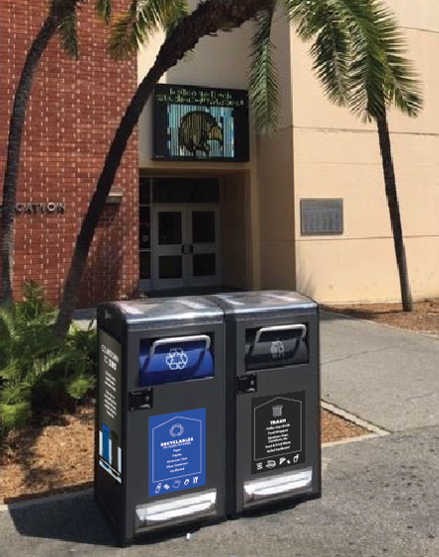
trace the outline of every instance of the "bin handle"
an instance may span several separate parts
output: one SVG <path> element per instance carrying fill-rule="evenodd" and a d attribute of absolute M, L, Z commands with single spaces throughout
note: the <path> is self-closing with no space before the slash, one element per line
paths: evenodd
<path fill-rule="evenodd" d="M 269 332 L 275 332 L 292 331 L 294 330 L 301 331 L 300 340 L 302 340 L 306 335 L 307 329 L 304 324 L 293 324 L 289 325 L 284 325 L 264 327 L 258 330 L 256 334 L 254 344 L 258 343 L 262 334 Z"/>
<path fill-rule="evenodd" d="M 155 340 L 151 346 L 149 357 L 152 358 L 155 353 L 157 347 L 171 344 L 187 342 L 194 342 L 205 341 L 206 345 L 205 349 L 206 353 L 209 349 L 211 344 L 211 340 L 210 336 L 206 335 L 196 335 L 192 336 L 176 337 L 171 337 L 164 339 Z"/>

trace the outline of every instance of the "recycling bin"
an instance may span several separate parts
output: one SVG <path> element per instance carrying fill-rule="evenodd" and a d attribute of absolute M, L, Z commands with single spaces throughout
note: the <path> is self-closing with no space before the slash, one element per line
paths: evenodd
<path fill-rule="evenodd" d="M 211 300 L 196 297 L 106 303 L 98 307 L 99 365 L 95 465 L 95 497 L 122 545 L 126 545 L 143 536 L 165 534 L 188 524 L 219 520 L 226 516 L 225 467 L 225 330 L 222 310 Z"/>
<path fill-rule="evenodd" d="M 226 325 L 227 413 L 227 515 L 234 516 L 262 507 L 285 502 L 319 497 L 321 493 L 319 334 L 318 306 L 315 302 L 297 293 L 280 291 L 264 291 L 223 294 L 212 297 L 225 313 Z"/>

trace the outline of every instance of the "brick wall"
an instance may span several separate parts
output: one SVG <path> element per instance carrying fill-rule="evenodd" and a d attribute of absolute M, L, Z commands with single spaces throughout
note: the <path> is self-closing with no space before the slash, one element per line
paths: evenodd
<path fill-rule="evenodd" d="M 14 281 L 15 296 L 19 295 L 22 281 L 32 279 L 41 283 L 52 303 L 58 301 L 78 231 L 103 164 L 105 155 L 125 107 L 137 86 L 136 61 L 111 62 L 105 52 L 106 31 L 93 12 L 91 0 L 81 8 L 79 23 L 80 61 L 71 62 L 60 49 L 55 36 L 44 55 L 36 74 L 26 121 L 21 161 L 17 202 L 22 203 L 64 203 L 65 213 L 41 214 L 21 213 L 16 218 Z M 138 161 L 137 136 L 132 136 L 113 188 L 123 191 L 122 203 L 117 206 L 107 206 L 95 238 L 81 289 L 80 306 L 86 307 L 103 300 L 129 297 L 136 288 L 138 277 Z M 48 0 L 21 2 L 1 0 L 0 7 L 0 189 L 3 181 L 7 134 L 11 99 L 29 46 L 41 24 L 47 9 Z M 127 0 L 119 0 L 115 8 L 120 8 Z"/>

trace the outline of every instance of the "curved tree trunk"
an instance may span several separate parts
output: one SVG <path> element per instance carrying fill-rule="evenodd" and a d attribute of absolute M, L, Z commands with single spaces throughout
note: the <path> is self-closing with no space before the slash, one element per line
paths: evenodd
<path fill-rule="evenodd" d="M 196 10 L 179 24 L 166 39 L 157 56 L 155 63 L 139 86 L 123 116 L 107 154 L 102 172 L 100 176 L 76 241 L 74 252 L 61 299 L 55 330 L 58 337 L 64 337 L 68 330 L 76 303 L 85 265 L 98 222 L 102 214 L 106 199 L 113 183 L 128 141 L 137 123 L 143 109 L 160 77 L 183 58 L 186 53 L 194 48 L 202 37 L 221 31 L 227 31 L 238 27 L 255 16 L 259 11 L 271 6 L 272 0 L 209 0 L 200 4 Z"/>
<path fill-rule="evenodd" d="M 27 53 L 26 59 L 15 94 L 9 127 L 7 155 L 3 187 L 2 228 L 1 249 L 2 271 L 1 283 L 2 287 L 1 303 L 8 306 L 12 301 L 12 274 L 15 207 L 22 138 L 27 106 L 29 98 L 34 74 L 43 53 L 51 38 L 56 30 L 56 17 L 51 13 L 46 19 Z"/>
<path fill-rule="evenodd" d="M 409 282 L 407 264 L 401 220 L 394 168 L 392 156 L 390 138 L 387 119 L 387 115 L 385 113 L 377 119 L 378 132 L 384 177 L 386 194 L 393 236 L 395 252 L 400 282 L 401 298 L 404 311 L 410 312 L 413 308 L 412 297 Z"/>

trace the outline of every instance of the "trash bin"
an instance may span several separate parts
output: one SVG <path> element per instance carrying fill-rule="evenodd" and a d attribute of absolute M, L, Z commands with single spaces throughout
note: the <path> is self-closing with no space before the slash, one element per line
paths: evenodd
<path fill-rule="evenodd" d="M 227 514 L 234 516 L 249 510 L 287 500 L 299 500 L 319 497 L 321 492 L 319 376 L 319 349 L 318 306 L 311 300 L 297 293 L 278 291 L 261 291 L 218 295 L 212 297 L 225 312 L 226 324 L 227 414 Z"/>
<path fill-rule="evenodd" d="M 108 303 L 98 307 L 99 365 L 95 479 L 95 497 L 109 520 L 120 542 L 124 545 L 145 534 L 160 532 L 193 522 L 213 521 L 226 516 L 225 493 L 225 342 L 223 311 L 212 301 L 196 297 Z"/>

